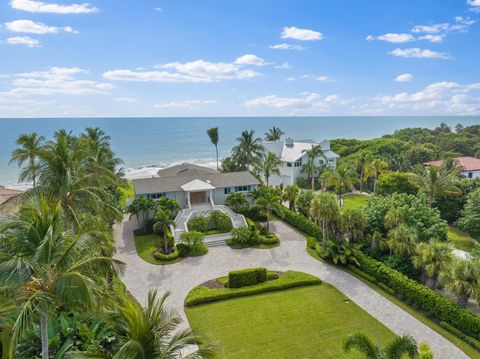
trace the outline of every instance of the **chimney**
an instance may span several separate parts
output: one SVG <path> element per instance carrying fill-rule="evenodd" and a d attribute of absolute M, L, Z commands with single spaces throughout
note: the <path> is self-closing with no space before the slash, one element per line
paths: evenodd
<path fill-rule="evenodd" d="M 294 142 L 293 138 L 286 138 L 285 141 L 285 145 L 288 147 L 293 147 L 294 143 Z"/>

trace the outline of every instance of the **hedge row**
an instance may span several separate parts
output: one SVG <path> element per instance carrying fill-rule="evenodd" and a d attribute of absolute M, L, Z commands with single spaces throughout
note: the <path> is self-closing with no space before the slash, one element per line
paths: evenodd
<path fill-rule="evenodd" d="M 307 235 L 317 238 L 322 238 L 323 234 L 319 228 L 315 223 L 304 216 L 285 208 L 283 211 L 283 220 Z"/>
<path fill-rule="evenodd" d="M 251 268 L 249 269 L 240 270 L 236 271 L 232 271 L 228 273 L 228 288 L 239 288 L 253 285 L 261 283 L 267 281 L 267 272 L 266 268 Z"/>
<path fill-rule="evenodd" d="M 154 258 L 158 259 L 156 260 L 169 261 L 176 260 L 179 256 L 179 252 L 177 248 L 175 247 L 172 253 L 168 254 L 165 254 L 158 250 L 157 251 L 153 253 Z"/>
<path fill-rule="evenodd" d="M 360 252 L 357 257 L 361 270 L 375 278 L 379 282 L 383 283 L 389 287 L 405 300 L 409 303 L 413 304 L 438 318 L 456 328 L 462 332 L 475 338 L 480 338 L 480 317 L 473 314 L 462 308 L 454 302 L 425 286 L 420 284 L 397 271 L 374 259 Z"/>
<path fill-rule="evenodd" d="M 276 280 L 268 281 L 257 285 L 240 288 L 232 288 L 210 289 L 202 285 L 194 288 L 187 296 L 185 300 L 185 306 L 190 306 L 212 302 L 233 298 L 247 296 L 261 293 L 281 290 L 290 288 L 320 284 L 321 280 L 314 276 L 305 273 L 293 271 L 287 271 Z"/>
<path fill-rule="evenodd" d="M 469 336 L 465 334 L 456 328 L 447 323 L 442 321 L 439 325 L 451 333 L 455 335 L 466 342 L 479 352 L 480 350 L 480 342 L 476 339 Z"/>

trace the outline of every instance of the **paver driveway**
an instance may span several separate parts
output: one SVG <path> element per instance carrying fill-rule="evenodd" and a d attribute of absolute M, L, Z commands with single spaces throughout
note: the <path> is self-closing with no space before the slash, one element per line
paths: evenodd
<path fill-rule="evenodd" d="M 437 358 L 453 359 L 469 357 L 445 338 L 422 323 L 412 316 L 395 305 L 354 277 L 332 266 L 314 259 L 307 254 L 305 249 L 306 243 L 302 235 L 282 222 L 272 222 L 272 230 L 279 235 L 281 246 L 270 249 L 248 249 L 236 250 L 225 246 L 210 248 L 207 255 L 193 258 L 187 258 L 180 262 L 172 265 L 158 266 L 147 263 L 137 256 L 133 236 L 133 230 L 136 226 L 136 221 L 126 221 L 114 227 L 117 250 L 116 257 L 127 264 L 124 281 L 128 289 L 140 303 L 144 304 L 149 289 L 158 288 L 161 293 L 167 290 L 173 291 L 168 303 L 185 319 L 185 325 L 188 325 L 183 308 L 184 298 L 192 288 L 210 279 L 221 276 L 232 270 L 260 266 L 279 271 L 294 270 L 301 271 L 314 275 L 333 285 L 378 320 L 397 334 L 409 334 L 416 338 L 418 342 L 428 342 Z"/>

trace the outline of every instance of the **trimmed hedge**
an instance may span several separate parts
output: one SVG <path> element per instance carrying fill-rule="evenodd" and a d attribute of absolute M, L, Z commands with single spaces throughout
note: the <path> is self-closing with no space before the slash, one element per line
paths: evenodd
<path fill-rule="evenodd" d="M 153 253 L 153 257 L 157 259 L 158 260 L 167 261 L 171 261 L 176 260 L 179 256 L 179 252 L 177 248 L 175 247 L 173 252 L 169 254 L 165 254 L 163 253 L 159 250 Z"/>
<path fill-rule="evenodd" d="M 440 321 L 440 326 L 458 337 L 463 340 L 470 345 L 475 349 L 480 352 L 480 341 L 465 334 L 459 330 L 447 323 L 442 321 L 441 323 Z"/>
<path fill-rule="evenodd" d="M 360 252 L 357 257 L 361 270 L 372 276 L 379 282 L 383 283 L 389 287 L 405 300 L 410 303 L 433 315 L 464 333 L 477 339 L 480 339 L 480 317 L 462 308 L 454 302 L 429 288 L 420 284 L 397 271 L 378 261 Z"/>
<path fill-rule="evenodd" d="M 218 301 L 227 299 L 247 296 L 262 293 L 287 289 L 296 287 L 321 284 L 322 283 L 320 279 L 314 276 L 305 273 L 293 271 L 288 271 L 283 274 L 277 280 L 273 280 L 252 286 L 240 288 L 230 288 L 210 289 L 202 285 L 196 287 L 190 291 L 185 300 L 185 306 L 190 306 Z"/>
<path fill-rule="evenodd" d="M 248 269 L 228 272 L 228 288 L 239 288 L 253 285 L 261 283 L 267 281 L 267 272 L 266 268 L 252 268 Z"/>
<path fill-rule="evenodd" d="M 348 267 L 349 270 L 354 273 L 373 283 L 377 283 L 377 280 L 373 277 L 367 274 L 357 267 L 353 265 L 349 264 Z"/>
<path fill-rule="evenodd" d="M 288 209 L 284 207 L 283 212 L 283 220 L 307 235 L 317 238 L 322 238 L 323 236 L 321 231 L 315 223 L 302 215 Z"/>
<path fill-rule="evenodd" d="M 311 236 L 307 236 L 306 238 L 307 242 L 307 247 L 311 249 L 316 249 L 317 242 L 318 242 L 316 238 Z"/>
<path fill-rule="evenodd" d="M 271 232 L 268 236 L 263 236 L 261 235 L 259 236 L 260 244 L 265 245 L 272 245 L 277 244 L 279 243 L 279 239 L 277 235 L 276 234 Z"/>

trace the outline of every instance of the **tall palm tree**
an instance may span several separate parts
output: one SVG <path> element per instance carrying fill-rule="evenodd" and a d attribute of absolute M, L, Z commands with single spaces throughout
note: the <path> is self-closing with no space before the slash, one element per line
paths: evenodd
<path fill-rule="evenodd" d="M 96 166 L 115 172 L 117 167 L 124 163 L 121 159 L 115 156 L 110 145 L 110 136 L 107 136 L 104 131 L 99 128 L 86 127 L 85 132 L 79 137 L 85 144 L 90 167 L 94 170 Z"/>
<path fill-rule="evenodd" d="M 300 191 L 299 187 L 295 184 L 291 185 L 288 185 L 284 188 L 282 196 L 282 199 L 289 202 L 289 209 L 293 211 L 295 211 L 295 203 L 298 195 Z"/>
<path fill-rule="evenodd" d="M 418 358 L 419 354 L 418 346 L 414 338 L 407 335 L 397 336 L 392 340 L 383 348 L 377 344 L 375 344 L 373 340 L 363 333 L 358 332 L 350 335 L 344 340 L 343 347 L 344 351 L 348 353 L 353 349 L 356 349 L 366 359 L 392 359 L 409 358 L 413 359 Z"/>
<path fill-rule="evenodd" d="M 343 206 L 343 194 L 347 193 L 354 190 L 354 183 L 356 179 L 354 172 L 350 166 L 346 164 L 342 164 L 334 170 L 329 171 L 326 175 L 326 182 L 327 186 L 333 186 L 334 190 L 338 196 L 340 206 Z"/>
<path fill-rule="evenodd" d="M 163 250 L 164 254 L 169 254 L 168 235 L 170 225 L 174 225 L 174 222 L 167 211 L 161 209 L 154 215 L 154 220 L 155 222 L 153 228 L 154 232 L 158 233 L 162 233 L 163 237 Z"/>
<path fill-rule="evenodd" d="M 457 178 L 458 172 L 457 167 L 449 168 L 446 165 L 441 167 L 437 166 L 419 167 L 418 173 L 412 175 L 412 182 L 428 195 L 429 206 L 432 207 L 433 202 L 438 195 L 447 194 L 457 196 L 461 195 L 461 190 L 453 184 L 454 179 Z"/>
<path fill-rule="evenodd" d="M 314 145 L 308 150 L 303 151 L 307 156 L 307 163 L 302 166 L 301 171 L 306 174 L 311 181 L 312 190 L 314 190 L 315 182 L 315 177 L 320 171 L 322 167 L 315 163 L 315 160 L 319 158 L 327 159 L 320 145 Z"/>
<path fill-rule="evenodd" d="M 218 144 L 219 138 L 218 127 L 214 127 L 207 130 L 207 133 L 210 139 L 211 143 L 215 146 L 216 154 L 216 166 L 217 170 L 219 169 L 218 150 Z"/>
<path fill-rule="evenodd" d="M 448 269 L 455 257 L 453 253 L 453 248 L 451 244 L 447 242 L 442 242 L 434 239 L 429 243 L 422 243 L 418 245 L 415 252 L 412 257 L 412 263 L 417 268 L 421 268 L 425 276 L 428 277 L 426 282 L 429 287 L 434 289 L 437 287 L 437 283 L 440 273 Z"/>
<path fill-rule="evenodd" d="M 282 162 L 279 157 L 274 154 L 270 152 L 266 151 L 266 152 L 259 156 L 257 158 L 254 169 L 254 172 L 259 174 L 265 178 L 265 183 L 268 188 L 269 185 L 269 180 L 272 175 L 280 176 L 280 169 Z"/>
<path fill-rule="evenodd" d="M 416 230 L 413 228 L 403 224 L 401 224 L 388 232 L 387 239 L 388 237 L 388 246 L 392 254 L 399 256 L 408 256 L 412 255 L 415 251 L 418 240 L 418 236 Z"/>
<path fill-rule="evenodd" d="M 23 205 L 17 214 L 13 215 L 1 228 L 0 233 L 7 238 L 0 248 L 0 287 L 9 288 L 11 295 L 15 296 L 20 304 L 19 313 L 12 330 L 12 343 L 18 342 L 29 328 L 35 327 L 35 321 L 39 320 L 43 359 L 49 358 L 48 339 L 48 318 L 58 308 L 83 308 L 91 310 L 98 308 L 105 292 L 105 279 L 108 275 L 121 272 L 124 264 L 117 260 L 99 255 L 102 244 L 95 238 L 86 234 L 79 236 L 63 229 L 63 210 L 59 203 L 50 204 L 45 198 L 41 197 Z M 15 348 L 14 343 L 11 348 Z"/>
<path fill-rule="evenodd" d="M 269 131 L 265 133 L 265 140 L 274 142 L 276 141 L 280 141 L 282 135 L 284 135 L 284 133 L 280 128 L 273 126 L 272 128 L 268 130 Z"/>
<path fill-rule="evenodd" d="M 371 162 L 366 165 L 365 178 L 366 179 L 374 177 L 373 178 L 373 191 L 375 195 L 377 192 L 377 181 L 380 174 L 384 172 L 388 167 L 388 163 L 378 158 L 371 161 Z"/>
<path fill-rule="evenodd" d="M 182 319 L 166 308 L 165 303 L 169 295 L 169 291 L 159 298 L 156 291 L 152 290 L 148 294 L 146 306 L 143 307 L 129 297 L 122 303 L 117 306 L 113 314 L 114 331 L 118 334 L 120 341 L 120 348 L 113 358 L 118 359 L 133 359 L 156 358 L 169 359 L 186 358 L 199 359 L 211 357 L 213 353 L 213 344 L 202 344 L 201 339 L 193 334 L 190 329 L 178 329 Z M 200 348 L 186 356 L 182 356 L 186 349 L 196 345 Z"/>
<path fill-rule="evenodd" d="M 266 231 L 268 235 L 270 231 L 270 221 L 271 213 L 274 211 L 278 216 L 283 217 L 283 206 L 281 203 L 281 197 L 274 191 L 270 189 L 267 189 L 256 199 L 254 207 L 259 209 L 261 213 L 266 216 Z"/>
<path fill-rule="evenodd" d="M 21 134 L 16 141 L 16 143 L 19 147 L 12 151 L 10 163 L 17 162 L 18 166 L 21 166 L 28 161 L 28 166 L 21 172 L 20 181 L 31 180 L 34 188 L 36 185 L 38 166 L 37 161 L 43 149 L 44 143 L 44 136 L 38 136 L 35 132 L 30 134 Z"/>
<path fill-rule="evenodd" d="M 470 297 L 478 298 L 480 289 L 480 264 L 476 261 L 468 259 L 470 260 L 458 260 L 451 265 L 448 269 L 441 273 L 440 278 L 441 283 L 443 283 L 446 289 L 457 296 L 457 303 L 462 306 L 466 306 Z"/>
<path fill-rule="evenodd" d="M 337 221 L 340 217 L 340 211 L 336 197 L 334 194 L 327 192 L 321 192 L 315 196 L 311 203 L 310 212 L 311 217 L 322 227 L 322 245 L 325 250 L 328 234 L 328 227 Z"/>
<path fill-rule="evenodd" d="M 224 157 L 226 158 L 222 159 L 220 165 L 222 173 L 223 172 L 235 172 L 240 170 L 240 167 L 234 158 L 230 157 Z"/>
<path fill-rule="evenodd" d="M 261 138 L 256 138 L 254 129 L 249 131 L 242 131 L 241 136 L 236 139 L 237 145 L 233 147 L 232 152 L 233 157 L 238 164 L 242 170 L 248 170 L 249 166 L 253 166 L 255 162 L 256 157 L 261 155 L 264 150 Z"/>
<path fill-rule="evenodd" d="M 370 152 L 367 152 L 363 151 L 356 160 L 356 164 L 357 170 L 359 174 L 359 188 L 360 192 L 363 192 L 363 186 L 365 177 L 365 173 L 367 169 L 368 164 L 372 161 L 372 156 Z"/>

